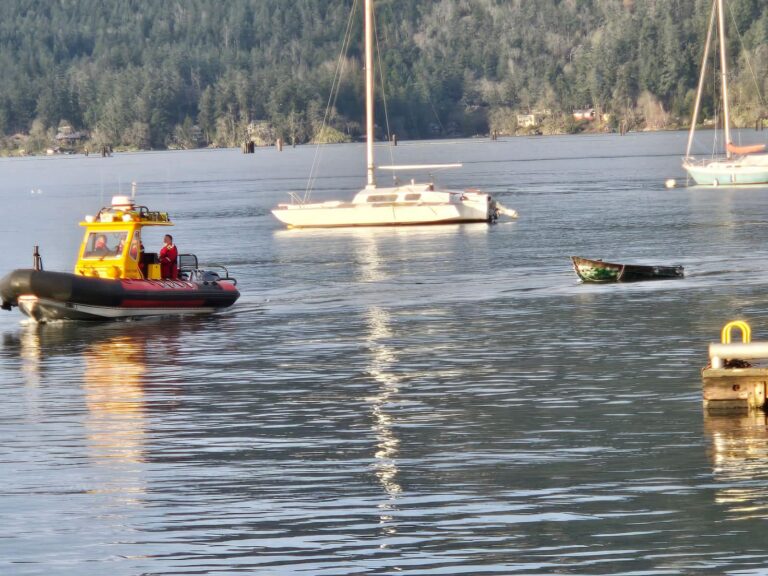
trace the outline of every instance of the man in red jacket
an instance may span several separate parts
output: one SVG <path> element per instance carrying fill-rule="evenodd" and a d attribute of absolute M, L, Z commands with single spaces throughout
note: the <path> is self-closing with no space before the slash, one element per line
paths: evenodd
<path fill-rule="evenodd" d="M 159 257 L 161 268 L 161 277 L 164 279 L 176 279 L 178 275 L 178 264 L 177 266 L 178 253 L 177 249 L 173 243 L 173 239 L 171 235 L 168 234 L 164 236 L 164 244 L 159 253 Z"/>

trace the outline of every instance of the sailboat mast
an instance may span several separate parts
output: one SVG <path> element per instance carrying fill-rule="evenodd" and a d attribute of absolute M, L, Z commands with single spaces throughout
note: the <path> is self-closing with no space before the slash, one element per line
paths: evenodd
<path fill-rule="evenodd" d="M 729 101 L 727 83 L 727 68 L 726 45 L 724 15 L 723 0 L 718 0 L 718 25 L 720 41 L 721 75 L 722 94 L 724 117 L 724 129 L 726 149 L 726 157 L 731 159 L 731 153 L 728 149 L 728 144 L 731 144 L 730 129 L 730 122 Z"/>
<path fill-rule="evenodd" d="M 373 31 L 374 27 L 373 16 L 373 0 L 365 0 L 364 6 L 365 16 L 365 80 L 366 84 L 365 88 L 366 104 L 366 133 L 367 137 L 366 141 L 367 163 L 367 187 L 371 188 L 375 187 L 374 162 L 373 148 L 374 144 L 374 72 L 373 45 Z"/>
<path fill-rule="evenodd" d="M 711 42 L 717 8 L 717 4 L 719 0 L 713 0 L 712 7 L 708 29 L 702 62 L 701 70 L 692 120 L 686 150 L 686 158 L 690 158 L 695 130 L 697 124 L 707 67 L 707 63 L 710 51 Z"/>

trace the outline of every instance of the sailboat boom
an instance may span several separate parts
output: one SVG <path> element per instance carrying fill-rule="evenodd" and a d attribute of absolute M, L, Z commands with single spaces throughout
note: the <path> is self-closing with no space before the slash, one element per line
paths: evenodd
<path fill-rule="evenodd" d="M 397 170 L 417 170 L 434 169 L 455 168 L 459 168 L 464 165 L 460 163 L 452 163 L 450 164 L 423 164 L 419 165 L 415 164 L 413 165 L 392 165 L 378 166 L 379 169 L 390 170 L 396 171 Z"/>

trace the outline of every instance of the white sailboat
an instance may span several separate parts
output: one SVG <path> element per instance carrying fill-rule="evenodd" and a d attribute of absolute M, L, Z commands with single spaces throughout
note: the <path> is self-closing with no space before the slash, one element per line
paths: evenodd
<path fill-rule="evenodd" d="M 441 224 L 465 222 L 492 222 L 500 215 L 517 216 L 515 211 L 503 207 L 488 194 L 474 190 L 454 191 L 438 188 L 433 182 L 398 185 L 391 187 L 377 187 L 375 177 L 374 150 L 374 62 L 373 53 L 374 37 L 373 0 L 365 0 L 364 7 L 365 37 L 365 56 L 367 185 L 349 201 L 309 202 L 293 194 L 291 203 L 279 204 L 272 212 L 280 221 L 293 228 L 315 227 L 320 228 L 362 226 Z M 461 165 L 416 165 L 385 167 L 391 169 L 434 169 Z"/>
<path fill-rule="evenodd" d="M 768 154 L 764 153 L 766 145 L 742 146 L 734 145 L 731 138 L 729 102 L 727 76 L 727 62 L 724 7 L 723 0 L 713 0 L 713 4 L 709 24 L 696 100 L 683 167 L 698 185 L 735 185 L 768 183 Z M 716 19 L 718 28 L 721 75 L 721 96 L 723 111 L 723 122 L 725 141 L 725 151 L 718 157 L 700 160 L 692 156 L 691 152 L 705 79 L 708 58 L 710 51 Z"/>

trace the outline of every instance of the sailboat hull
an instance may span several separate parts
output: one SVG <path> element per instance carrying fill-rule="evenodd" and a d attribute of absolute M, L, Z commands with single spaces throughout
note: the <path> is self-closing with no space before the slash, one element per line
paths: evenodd
<path fill-rule="evenodd" d="M 768 184 L 768 154 L 759 156 L 748 156 L 741 158 L 729 160 L 716 160 L 702 163 L 686 162 L 682 165 L 694 181 L 699 185 L 719 186 Z"/>
<path fill-rule="evenodd" d="M 476 210 L 453 206 L 395 206 L 383 207 L 345 205 L 330 207 L 319 205 L 309 205 L 290 209 L 278 208 L 272 211 L 276 218 L 288 226 L 297 228 L 320 227 L 384 226 L 442 224 L 469 222 L 487 222 L 488 216 Z"/>
<path fill-rule="evenodd" d="M 374 189 L 361 191 L 352 202 L 331 202 L 296 204 L 282 204 L 272 211 L 274 216 L 289 227 L 300 228 L 322 228 L 368 226 L 398 226 L 492 221 L 496 216 L 497 206 L 488 194 L 477 192 L 455 192 L 430 190 L 428 186 L 416 186 L 394 189 Z"/>

